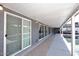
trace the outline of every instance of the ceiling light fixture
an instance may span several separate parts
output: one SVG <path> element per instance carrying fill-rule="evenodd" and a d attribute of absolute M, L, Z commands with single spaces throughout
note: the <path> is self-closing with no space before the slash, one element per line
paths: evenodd
<path fill-rule="evenodd" d="M 0 6 L 0 10 L 3 10 L 3 6 L 1 4 Z"/>

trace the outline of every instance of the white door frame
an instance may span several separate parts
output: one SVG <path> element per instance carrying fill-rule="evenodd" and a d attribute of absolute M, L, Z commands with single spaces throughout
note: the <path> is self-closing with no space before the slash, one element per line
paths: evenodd
<path fill-rule="evenodd" d="M 4 51 L 4 56 L 6 56 L 6 36 L 5 38 L 6 32 L 6 12 L 4 10 L 4 48 L 3 53 Z"/>
<path fill-rule="evenodd" d="M 12 54 L 13 55 L 15 55 L 19 53 L 20 52 L 21 52 L 32 45 L 32 39 L 31 37 L 32 33 L 31 34 L 32 30 L 31 26 L 32 28 L 31 23 L 32 23 L 31 20 L 25 18 L 14 14 L 6 11 L 4 11 L 4 48 L 3 53 L 4 51 L 4 56 L 6 56 L 6 39 L 5 34 L 6 36 L 6 29 L 7 31 L 6 27 L 6 23 L 7 19 L 6 15 L 8 14 L 19 18 L 22 19 L 22 49 Z M 26 19 L 24 20 L 30 21 L 30 45 L 24 48 L 23 47 L 23 19 Z"/>
<path fill-rule="evenodd" d="M 26 48 L 31 46 L 32 44 L 32 39 L 31 36 L 32 35 L 31 31 L 32 33 L 31 28 L 31 21 L 25 18 L 22 18 L 22 49 L 26 49 Z M 24 48 L 23 47 L 23 20 L 26 20 L 30 22 L 30 32 L 29 30 L 30 34 L 30 45 Z"/>

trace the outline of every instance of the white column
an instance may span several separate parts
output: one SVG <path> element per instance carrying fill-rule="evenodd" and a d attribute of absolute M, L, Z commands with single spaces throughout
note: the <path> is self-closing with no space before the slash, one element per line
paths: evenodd
<path fill-rule="evenodd" d="M 75 44 L 75 18 L 76 17 L 72 16 L 71 25 L 72 23 L 72 37 L 71 48 L 71 54 L 73 57 L 75 50 L 74 52 Z"/>

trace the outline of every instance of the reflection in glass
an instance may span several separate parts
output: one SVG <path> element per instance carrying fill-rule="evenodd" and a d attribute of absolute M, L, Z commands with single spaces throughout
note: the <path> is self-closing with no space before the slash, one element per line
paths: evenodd
<path fill-rule="evenodd" d="M 21 19 L 10 15 L 7 15 L 7 29 L 6 33 L 7 31 L 6 44 L 6 55 L 10 55 L 20 50 L 21 50 Z"/>
<path fill-rule="evenodd" d="M 75 54 L 79 55 L 79 15 L 76 15 L 75 18 Z"/>
<path fill-rule="evenodd" d="M 30 45 L 30 21 L 24 20 L 23 21 L 23 48 L 24 48 Z"/>
<path fill-rule="evenodd" d="M 71 28 L 72 30 L 71 23 L 71 19 L 69 20 L 64 24 L 62 29 L 63 33 L 63 36 L 67 42 L 67 45 L 70 47 L 68 48 L 70 51 L 71 53 L 71 44 L 72 40 L 71 42 L 72 38 L 71 36 L 72 34 L 71 30 L 72 32 Z"/>

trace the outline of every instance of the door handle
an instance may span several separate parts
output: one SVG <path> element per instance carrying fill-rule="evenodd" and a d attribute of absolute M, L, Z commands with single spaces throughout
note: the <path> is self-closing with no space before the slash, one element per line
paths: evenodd
<path fill-rule="evenodd" d="M 6 37 L 9 35 L 5 34 L 5 38 Z"/>

